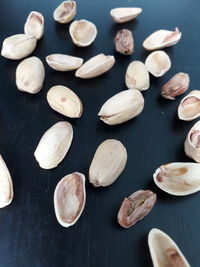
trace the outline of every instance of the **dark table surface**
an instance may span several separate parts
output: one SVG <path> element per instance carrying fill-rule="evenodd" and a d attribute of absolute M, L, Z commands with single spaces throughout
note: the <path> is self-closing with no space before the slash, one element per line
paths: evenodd
<path fill-rule="evenodd" d="M 147 243 L 148 231 L 155 227 L 167 232 L 177 243 L 193 267 L 200 267 L 200 192 L 183 198 L 171 196 L 163 192 L 154 185 L 152 175 L 156 168 L 164 163 L 178 161 L 191 161 L 184 154 L 183 143 L 187 133 L 194 123 L 180 121 L 177 117 L 177 109 L 181 96 L 175 101 L 167 101 L 160 97 L 160 86 L 177 72 L 188 72 L 191 78 L 190 90 L 199 89 L 200 57 L 200 5 L 198 0 L 125 0 L 93 0 L 77 0 L 78 8 L 76 19 L 88 19 L 95 23 L 98 29 L 98 35 L 94 43 L 86 48 L 78 48 L 72 44 L 68 31 L 69 25 L 62 25 L 55 22 L 52 17 L 53 11 L 60 1 L 36 0 L 6 0 L 0 2 L 0 41 L 13 34 L 22 33 L 25 20 L 30 11 L 34 10 L 42 12 L 45 18 L 45 35 L 39 42 L 33 55 L 37 56 L 45 63 L 46 75 L 43 89 L 37 95 L 32 95 L 18 91 L 15 84 L 15 71 L 19 61 L 13 61 L 0 57 L 0 151 L 10 170 L 14 185 L 14 199 L 10 206 L 0 210 L 0 267 L 107 267 L 152 266 Z M 119 126 L 108 126 L 99 120 L 97 114 L 102 104 L 115 93 L 125 89 L 124 76 L 128 64 L 133 60 L 144 60 L 148 54 L 142 47 L 142 42 L 150 33 L 161 28 L 171 30 L 178 26 L 183 33 L 181 41 L 175 46 L 164 50 L 171 56 L 172 68 L 163 78 L 151 78 L 151 88 L 143 93 L 145 100 L 145 108 L 140 116 Z M 54 214 L 53 193 L 56 185 L 63 176 L 74 171 L 83 172 L 87 177 L 90 163 L 97 146 L 107 138 L 115 138 L 123 142 L 128 152 L 128 161 L 125 169 L 119 179 L 112 185 L 106 188 L 95 188 L 86 181 L 87 196 L 86 207 L 78 222 L 73 227 L 64 228 L 59 225 Z M 51 170 L 42 170 L 32 155 L 43 133 L 55 123 L 66 119 L 73 124 L 74 138 L 69 152 L 58 168 Z M 64 53 L 85 58 L 85 60 L 101 52 L 115 55 L 116 63 L 110 72 L 90 80 L 75 79 L 74 72 L 62 73 L 50 69 L 45 62 L 45 56 L 51 53 Z M 124 197 L 139 189 L 148 188 L 157 193 L 158 198 L 157 203 L 151 213 L 144 219 L 128 230 L 120 228 L 116 219 L 117 212 Z M 74 90 L 82 100 L 85 111 L 80 119 L 69 119 L 53 111 L 46 102 L 46 94 L 49 88 L 58 84 L 65 85 Z M 122 28 L 127 28 L 133 31 L 135 42 L 135 53 L 131 56 L 123 56 L 114 52 L 113 39 L 117 31 Z M 143 13 L 134 21 L 119 25 L 113 23 L 109 14 L 110 9 L 119 6 L 138 6 L 143 8 Z"/>

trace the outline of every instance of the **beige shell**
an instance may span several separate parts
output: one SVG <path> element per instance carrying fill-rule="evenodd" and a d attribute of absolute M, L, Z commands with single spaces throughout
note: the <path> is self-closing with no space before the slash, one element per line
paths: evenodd
<path fill-rule="evenodd" d="M 200 189 L 200 164 L 196 163 L 176 162 L 172 163 L 171 163 L 160 166 L 155 172 L 153 176 L 154 181 L 157 186 L 164 191 L 172 195 L 179 196 L 183 196 L 191 194 L 199 191 Z"/>
<path fill-rule="evenodd" d="M 176 244 L 167 234 L 160 230 L 155 228 L 154 228 L 149 232 L 148 239 L 148 243 L 152 260 L 153 264 L 154 267 L 190 267 L 190 266 L 186 259 Z"/>
<path fill-rule="evenodd" d="M 75 18 L 77 6 L 75 1 L 63 1 L 54 11 L 53 16 L 55 21 L 56 21 L 63 24 L 68 23 L 73 20 L 74 16 Z"/>
<path fill-rule="evenodd" d="M 95 39 L 97 35 L 97 29 L 95 25 L 91 22 L 86 20 L 81 19 L 83 20 L 76 20 L 70 24 L 69 31 L 71 37 L 74 44 L 80 47 L 85 47 L 90 45 Z"/>
<path fill-rule="evenodd" d="M 46 61 L 49 66 L 55 70 L 60 71 L 72 71 L 77 69 L 82 65 L 83 61 L 83 59 L 78 57 L 68 56 L 70 55 L 58 54 L 51 54 L 46 57 Z"/>
<path fill-rule="evenodd" d="M 171 67 L 171 61 L 169 57 L 164 51 L 159 50 L 154 52 L 153 52 L 150 54 L 148 56 L 145 62 L 145 64 L 148 70 L 152 75 L 156 77 L 160 77 L 164 75 Z"/>
<path fill-rule="evenodd" d="M 59 223 L 64 227 L 69 227 L 75 224 L 81 215 L 84 209 L 86 200 L 85 181 L 85 177 L 82 173 L 76 172 L 66 175 L 66 176 L 60 180 L 55 189 L 54 194 L 54 206 L 56 217 Z"/>
<path fill-rule="evenodd" d="M 13 185 L 11 176 L 9 171 L 1 155 L 0 156 L 0 208 L 2 208 L 8 205 L 12 202 L 13 198 Z"/>
<path fill-rule="evenodd" d="M 181 101 L 178 108 L 178 115 L 179 119 L 186 121 L 190 121 L 195 119 L 199 117 L 200 115 L 200 90 L 193 90 L 181 100 Z"/>
<path fill-rule="evenodd" d="M 142 8 L 132 7 L 121 7 L 119 8 L 115 8 L 110 11 L 110 14 L 114 22 L 118 23 L 122 23 L 127 22 L 134 19 L 135 18 L 142 13 Z"/>
<path fill-rule="evenodd" d="M 17 66 L 16 73 L 16 82 L 17 88 L 21 91 L 23 91 L 29 93 L 34 94 L 40 91 L 42 88 L 45 76 L 45 71 L 44 66 L 42 62 L 39 58 L 35 57 L 30 57 L 25 59 Z"/>
<path fill-rule="evenodd" d="M 140 61 L 133 61 L 128 65 L 125 76 L 125 80 L 127 88 L 132 89 L 137 89 L 141 91 L 147 90 L 149 88 L 150 84 L 150 79 L 148 70 L 144 63 Z"/>
<path fill-rule="evenodd" d="M 112 68 L 115 62 L 115 60 L 114 56 L 107 55 L 101 54 L 99 54 L 91 58 L 87 61 L 76 71 L 75 76 L 81 78 L 85 79 L 92 78 L 99 76 L 108 71 Z"/>
<path fill-rule="evenodd" d="M 34 153 L 34 155 L 39 164 L 41 168 L 46 169 L 51 169 L 57 167 L 59 163 L 63 160 L 69 149 L 70 148 L 73 137 L 73 129 L 70 123 L 62 121 L 55 124 L 45 132 L 40 141 Z"/>
<path fill-rule="evenodd" d="M 100 120 L 101 120 L 107 124 L 112 125 L 114 125 L 122 123 L 127 121 L 139 115 L 142 111 L 144 107 L 144 99 L 142 95 L 139 90 L 133 89 L 132 90 L 128 90 L 122 91 L 119 93 L 115 95 L 106 101 L 101 108 L 99 113 L 97 114 L 100 116 Z"/>
<path fill-rule="evenodd" d="M 81 101 L 77 95 L 70 89 L 66 87 L 61 85 L 58 85 L 53 87 L 48 91 L 47 96 L 47 100 L 52 109 L 53 109 L 63 115 L 72 118 L 79 118 L 82 114 L 83 109 Z"/>
<path fill-rule="evenodd" d="M 38 41 L 43 36 L 44 30 L 44 18 L 42 14 L 38 12 L 34 11 L 32 11 L 29 15 L 24 26 L 24 30 L 25 34 L 28 34 L 34 36 Z"/>
<path fill-rule="evenodd" d="M 1 53 L 2 56 L 9 59 L 18 60 L 28 56 L 29 55 L 33 52 L 36 47 L 37 40 L 36 39 L 34 36 L 25 34 L 15 34 L 17 35 L 13 35 L 5 39 L 3 42 Z"/>
<path fill-rule="evenodd" d="M 174 31 L 164 30 L 160 30 L 153 32 L 150 36 L 145 39 L 143 43 L 143 47 L 147 50 L 151 50 L 150 51 L 159 49 L 167 47 L 172 46 L 178 43 L 181 38 L 182 33 L 181 33 L 177 27 L 176 27 Z"/>
<path fill-rule="evenodd" d="M 127 153 L 126 149 L 123 144 L 119 141 L 114 139 L 108 139 L 100 144 L 96 151 L 89 169 L 89 179 L 92 184 L 97 187 L 102 186 L 104 187 L 113 184 L 120 175 L 124 169 L 127 161 Z"/>

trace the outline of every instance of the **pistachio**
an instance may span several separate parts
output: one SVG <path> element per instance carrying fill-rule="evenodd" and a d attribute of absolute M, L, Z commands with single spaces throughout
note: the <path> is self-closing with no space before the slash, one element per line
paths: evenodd
<path fill-rule="evenodd" d="M 45 75 L 45 71 L 44 66 L 42 62 L 39 58 L 35 57 L 30 57 L 25 59 L 17 66 L 16 73 L 16 83 L 17 87 L 20 91 L 24 91 L 29 93 L 34 94 L 40 91 L 43 85 Z"/>
<path fill-rule="evenodd" d="M 82 115 L 82 111 L 83 109 L 81 101 L 77 95 L 70 89 L 66 87 L 61 85 L 58 85 L 53 87 L 48 91 L 47 96 L 47 100 L 52 109 L 53 109 L 63 115 L 72 118 L 78 118 Z"/>
<path fill-rule="evenodd" d="M 115 8 L 110 11 L 110 14 L 114 22 L 118 23 L 122 23 L 127 22 L 134 19 L 135 18 L 142 12 L 142 8 L 140 8 L 134 7 L 136 8 L 128 7 L 121 7 L 119 8 Z"/>
<path fill-rule="evenodd" d="M 101 54 L 99 54 L 91 58 L 87 61 L 76 71 L 75 76 L 78 77 L 85 79 L 92 78 L 99 76 L 111 69 L 115 62 L 115 60 L 114 56 L 107 55 Z"/>
<path fill-rule="evenodd" d="M 146 38 L 143 43 L 143 47 L 147 50 L 151 50 L 150 51 L 167 47 L 172 46 L 178 43 L 181 38 L 182 33 L 181 33 L 177 27 L 176 26 L 175 31 L 164 30 L 160 30 L 156 31 Z"/>
<path fill-rule="evenodd" d="M 95 25 L 91 22 L 86 20 L 77 20 L 73 22 L 72 22 L 69 28 L 69 32 L 71 37 L 74 44 L 80 47 L 85 47 L 90 45 L 95 39 L 97 35 L 97 29 Z"/>
<path fill-rule="evenodd" d="M 147 90 L 149 88 L 150 84 L 150 80 L 149 73 L 145 64 L 139 61 L 132 61 L 128 66 L 125 77 L 126 86 L 130 89 L 137 89 L 141 91 Z"/>
<path fill-rule="evenodd" d="M 165 84 L 161 87 L 161 94 L 164 98 L 172 100 L 175 100 L 175 97 L 180 95 L 184 93 L 189 87 L 189 75 L 186 73 L 184 73 L 180 72 L 175 75 Z"/>
<path fill-rule="evenodd" d="M 68 23 L 71 21 L 72 21 L 76 14 L 76 2 L 74 1 L 63 1 L 54 11 L 53 16 L 55 21 L 56 21 L 63 24 Z"/>
<path fill-rule="evenodd" d="M 186 121 L 190 121 L 195 119 L 199 117 L 200 115 L 200 90 L 193 90 L 186 96 L 182 99 L 179 105 L 178 110 L 178 115 L 179 119 Z"/>
<path fill-rule="evenodd" d="M 156 200 L 156 194 L 149 190 L 138 190 L 132 194 L 127 198 L 125 198 L 119 210 L 118 215 L 118 221 L 121 226 L 125 228 L 128 228 L 132 226 L 149 214 L 155 204 Z"/>
<path fill-rule="evenodd" d="M 59 163 L 63 160 L 69 149 L 72 141 L 73 135 L 73 129 L 70 123 L 62 121 L 55 124 L 45 132 L 40 141 L 34 153 L 34 155 L 39 164 L 41 168 L 46 169 L 51 169 L 57 167 Z"/>
<path fill-rule="evenodd" d="M 108 139 L 100 144 L 96 151 L 89 169 L 89 177 L 90 183 L 91 183 L 96 187 L 102 186 L 104 187 L 110 185 L 116 181 L 116 180 L 120 175 L 124 169 L 127 161 L 127 153 L 126 149 L 120 141 L 113 139 Z"/>
<path fill-rule="evenodd" d="M 160 166 L 155 172 L 153 176 L 154 181 L 157 186 L 164 191 L 172 195 L 179 196 L 183 196 L 191 194 L 199 191 L 200 189 L 200 175 L 199 177 L 200 169 L 200 164 L 196 163 L 176 162 L 172 163 L 171 163 Z"/>
<path fill-rule="evenodd" d="M 118 32 L 115 38 L 114 39 L 116 51 L 124 55 L 131 55 L 134 51 L 134 41 L 133 36 L 131 31 L 127 29 L 123 29 L 119 31 Z"/>
<path fill-rule="evenodd" d="M 44 30 L 44 18 L 42 14 L 38 12 L 34 11 L 32 11 L 29 15 L 24 26 L 24 30 L 25 34 L 28 34 L 34 36 L 38 41 L 43 36 Z"/>
<path fill-rule="evenodd" d="M 17 34 L 6 38 L 3 42 L 3 47 L 2 45 L 1 55 L 6 58 L 16 60 L 21 59 L 31 54 L 34 50 L 35 49 L 37 40 L 36 39 L 34 36 L 26 34 Z"/>
<path fill-rule="evenodd" d="M 144 99 L 142 95 L 139 90 L 133 89 L 132 90 L 128 90 L 122 91 L 114 96 L 107 100 L 101 108 L 99 113 L 97 114 L 100 116 L 100 120 L 104 121 L 106 124 L 113 125 L 119 124 L 127 121 L 139 115 L 142 111 L 144 107 Z"/>
<path fill-rule="evenodd" d="M 0 156 L 0 208 L 2 208 L 8 205 L 12 202 L 13 196 L 13 185 L 11 176 L 9 171 L 1 155 Z"/>
<path fill-rule="evenodd" d="M 163 266 L 170 267 L 190 267 L 189 263 L 188 262 L 182 253 L 177 245 L 167 234 L 160 230 L 155 228 L 154 228 L 149 232 L 148 239 L 148 243 L 152 260 L 153 264 L 154 267 L 165 267 Z"/>
<path fill-rule="evenodd" d="M 85 205 L 86 198 L 85 185 L 85 177 L 82 173 L 76 172 L 69 174 L 60 180 L 55 189 L 54 196 L 54 206 L 56 217 L 59 223 L 64 227 L 69 227 L 75 224 L 81 215 L 84 209 Z"/>
<path fill-rule="evenodd" d="M 68 56 L 70 55 L 58 54 L 51 54 L 46 57 L 46 61 L 49 66 L 55 70 L 60 71 L 71 71 L 77 69 L 82 65 L 83 61 L 83 59 L 78 57 Z"/>

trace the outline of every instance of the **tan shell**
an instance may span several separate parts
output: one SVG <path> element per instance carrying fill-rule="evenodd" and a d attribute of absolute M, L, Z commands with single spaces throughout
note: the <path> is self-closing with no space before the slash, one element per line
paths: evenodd
<path fill-rule="evenodd" d="M 73 138 L 73 129 L 70 123 L 62 121 L 55 124 L 45 132 L 40 141 L 34 153 L 34 155 L 39 164 L 41 168 L 46 169 L 51 169 L 57 167 L 59 163 L 63 160 L 69 149 Z"/>
<path fill-rule="evenodd" d="M 154 228 L 149 232 L 148 239 L 148 243 L 152 260 L 153 264 L 154 267 L 169 267 L 190 267 L 190 266 L 186 259 L 176 244 L 167 234 L 160 230 L 155 228 Z"/>
<path fill-rule="evenodd" d="M 178 108 L 178 115 L 179 119 L 186 121 L 190 121 L 195 119 L 199 117 L 200 115 L 200 90 L 193 90 L 181 100 L 181 101 Z"/>
<path fill-rule="evenodd" d="M 13 185 L 11 176 L 9 171 L 1 155 L 0 156 L 0 208 L 2 208 L 8 205 L 12 202 L 13 198 Z"/>
<path fill-rule="evenodd" d="M 56 21 L 63 24 L 68 23 L 71 21 L 72 21 L 76 14 L 76 8 L 77 10 L 76 2 L 74 1 L 63 1 L 54 11 L 53 16 L 55 21 Z"/>
<path fill-rule="evenodd" d="M 150 79 L 148 70 L 144 63 L 139 61 L 132 61 L 128 66 L 126 71 L 125 80 L 127 88 L 132 89 L 137 89 L 141 91 L 147 90 L 149 88 L 150 84 Z"/>
<path fill-rule="evenodd" d="M 121 7 L 119 8 L 115 8 L 110 11 L 110 14 L 114 22 L 118 23 L 122 23 L 127 22 L 134 19 L 135 18 L 142 13 L 142 8 L 140 8 L 134 7 L 136 8 L 130 7 Z"/>
<path fill-rule="evenodd" d="M 164 191 L 172 195 L 179 196 L 183 196 L 191 194 L 199 191 L 200 189 L 200 164 L 196 163 L 176 162 L 172 163 L 171 163 L 160 166 L 155 172 L 153 176 L 154 181 L 157 186 Z"/>
<path fill-rule="evenodd" d="M 79 118 L 82 114 L 83 109 L 81 101 L 77 95 L 70 89 L 66 87 L 61 85 L 58 85 L 53 87 L 48 91 L 47 96 L 47 100 L 52 109 L 53 109 L 63 115 L 72 118 Z"/>
<path fill-rule="evenodd" d="M 171 67 L 171 61 L 169 57 L 164 51 L 159 50 L 154 52 L 153 52 L 150 54 L 148 56 L 145 62 L 145 64 L 148 70 L 152 75 L 156 77 L 160 77 L 164 75 Z"/>
<path fill-rule="evenodd" d="M 104 187 L 113 184 L 120 175 L 124 169 L 127 161 L 127 153 L 126 149 L 120 141 L 113 139 L 108 139 L 100 144 L 96 151 L 89 169 L 89 179 L 92 184 L 97 187 L 102 186 Z"/>
<path fill-rule="evenodd" d="M 42 88 L 45 76 L 45 71 L 44 66 L 42 62 L 39 58 L 35 57 L 30 57 L 25 59 L 17 66 L 16 73 L 16 82 L 17 88 L 21 91 L 23 91 L 29 93 L 34 94 L 40 91 Z"/>
<path fill-rule="evenodd" d="M 71 37 L 74 44 L 80 47 L 85 47 L 90 45 L 95 39 L 97 35 L 97 29 L 95 25 L 91 22 L 86 20 L 74 20 L 76 21 L 72 22 L 69 28 L 69 32 Z"/>
<path fill-rule="evenodd" d="M 116 51 L 124 55 L 131 55 L 134 51 L 134 41 L 133 36 L 131 31 L 127 29 L 122 29 L 118 31 L 114 39 L 115 47 Z"/>
<path fill-rule="evenodd" d="M 6 58 L 16 60 L 26 57 L 32 53 L 36 47 L 37 40 L 36 39 L 34 36 L 25 34 L 17 34 L 6 38 L 3 42 L 3 47 L 2 45 L 1 55 Z"/>
<path fill-rule="evenodd" d="M 46 61 L 49 66 L 55 70 L 60 71 L 72 71 L 79 68 L 82 64 L 83 63 L 83 59 L 78 57 L 68 56 L 70 55 L 58 54 L 51 54 L 46 57 Z"/>
<path fill-rule="evenodd" d="M 143 43 L 143 47 L 147 50 L 151 50 L 150 51 L 159 49 L 167 47 L 172 46 L 178 43 L 178 42 L 181 38 L 182 33 L 181 33 L 177 27 L 176 26 L 175 31 L 164 30 L 160 30 L 156 31 L 146 38 Z"/>
<path fill-rule="evenodd" d="M 81 173 L 75 172 L 65 176 L 65 177 L 60 180 L 55 189 L 54 196 L 54 206 L 56 217 L 59 223 L 64 227 L 68 227 L 74 225 L 77 221 L 81 215 L 84 209 L 85 205 L 86 198 L 85 185 L 85 176 Z"/>
<path fill-rule="evenodd" d="M 24 30 L 25 34 L 28 34 L 34 36 L 38 41 L 43 36 L 44 30 L 44 18 L 42 14 L 38 12 L 34 11 L 32 11 L 29 15 L 24 26 Z"/>
<path fill-rule="evenodd" d="M 115 62 L 115 60 L 114 56 L 107 55 L 101 54 L 99 54 L 91 58 L 87 61 L 76 71 L 75 76 L 81 78 L 85 79 L 92 78 L 99 76 L 108 71 L 112 68 Z"/>

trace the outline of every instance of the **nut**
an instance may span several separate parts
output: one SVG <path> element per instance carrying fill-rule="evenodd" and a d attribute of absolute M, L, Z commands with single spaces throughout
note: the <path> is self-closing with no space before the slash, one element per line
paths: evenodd
<path fill-rule="evenodd" d="M 131 8 L 123 7 L 121 8 L 115 8 L 110 11 L 110 14 L 114 22 L 115 21 L 117 23 L 122 23 L 127 22 L 134 19 L 135 18 L 142 12 L 142 8 L 135 8 L 129 7 Z"/>
<path fill-rule="evenodd" d="M 114 39 L 116 51 L 124 55 L 131 55 L 134 51 L 134 41 L 133 36 L 131 31 L 127 29 L 123 29 L 119 31 L 118 32 L 115 38 Z"/>
<path fill-rule="evenodd" d="M 38 41 L 43 36 L 44 30 L 44 18 L 42 14 L 38 12 L 34 11 L 32 11 L 29 15 L 24 26 L 24 30 L 25 34 L 28 34 L 34 36 Z"/>
<path fill-rule="evenodd" d="M 46 57 L 46 61 L 49 66 L 55 70 L 60 71 L 71 71 L 77 69 L 82 65 L 83 61 L 83 59 L 78 57 L 68 56 L 70 55 L 58 54 L 51 54 Z"/>
<path fill-rule="evenodd" d="M 53 14 L 54 20 L 58 22 L 63 24 L 68 23 L 71 21 L 72 21 L 76 14 L 76 2 L 74 1 L 63 1 L 55 10 Z"/>

